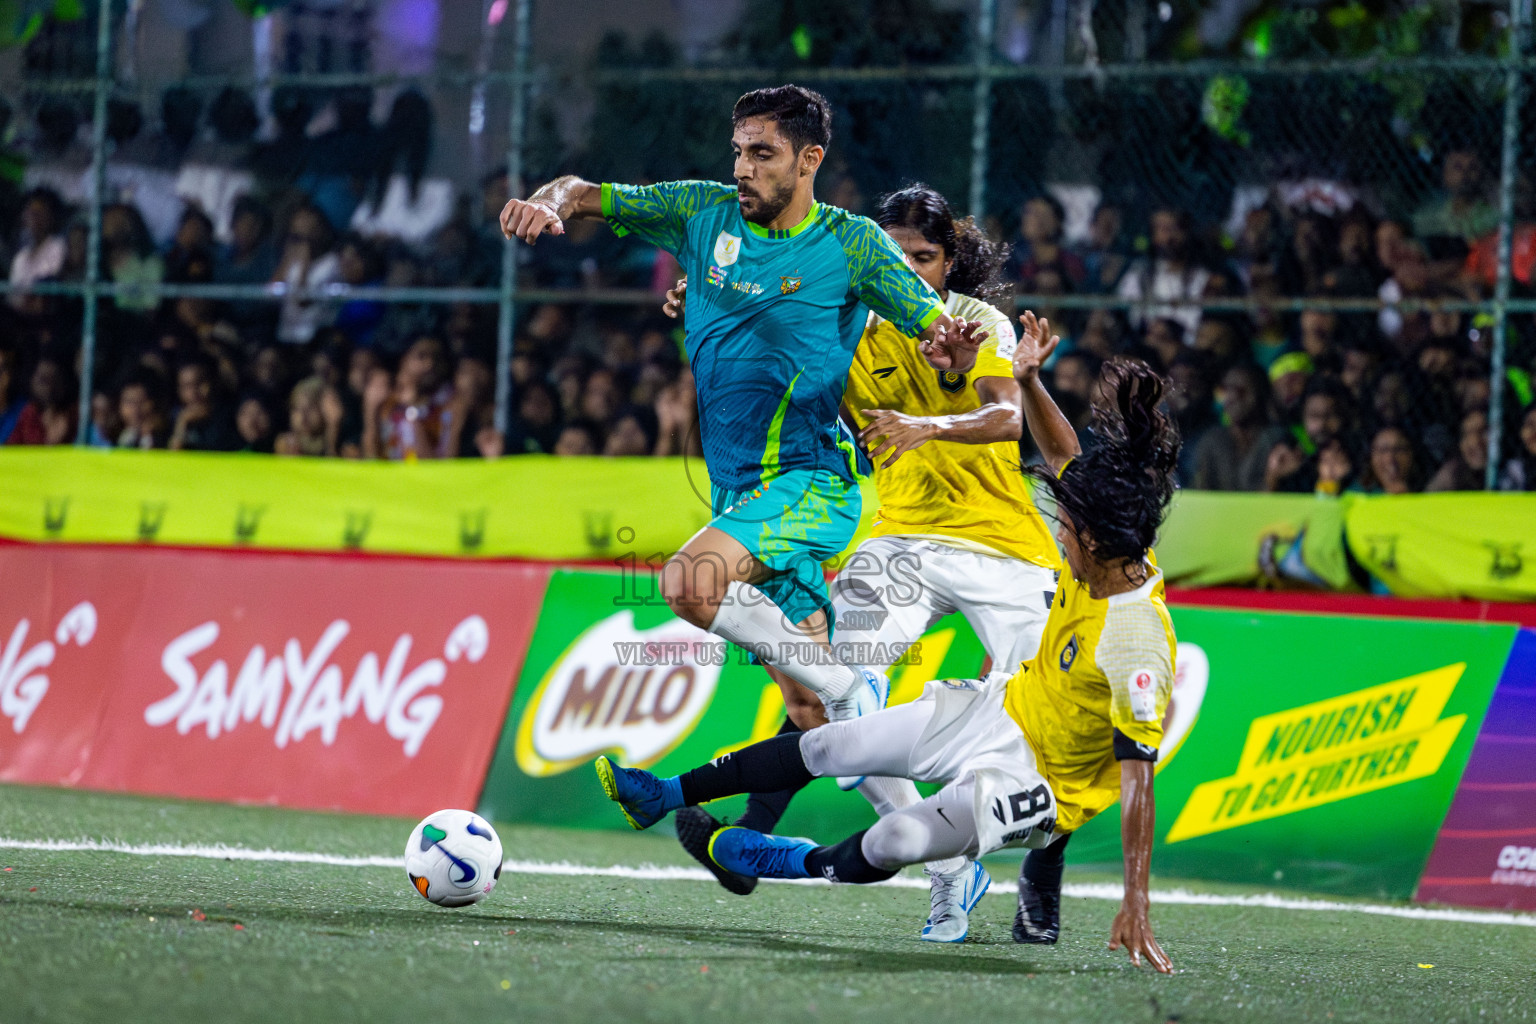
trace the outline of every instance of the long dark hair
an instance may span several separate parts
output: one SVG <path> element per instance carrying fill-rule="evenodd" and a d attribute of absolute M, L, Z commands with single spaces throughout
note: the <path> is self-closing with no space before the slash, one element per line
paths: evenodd
<path fill-rule="evenodd" d="M 1099 380 L 1101 400 L 1096 403 L 1091 428 L 1095 442 L 1088 453 L 1071 460 L 1058 478 L 1045 466 L 1030 466 L 1027 472 L 1054 496 L 1059 514 L 1067 517 L 1092 556 L 1104 562 L 1140 561 L 1152 546 L 1172 500 L 1180 441 L 1176 425 L 1161 408 L 1166 382 L 1143 361 L 1117 356 L 1104 363 Z"/>
<path fill-rule="evenodd" d="M 998 276 L 1009 255 L 1010 247 L 990 240 L 971 217 L 956 220 L 947 201 L 939 192 L 924 184 L 917 183 L 880 198 L 875 220 L 882 228 L 905 227 L 917 231 L 929 242 L 942 247 L 946 261 L 954 261 L 945 279 L 945 288 L 988 301 L 1006 291 Z"/>

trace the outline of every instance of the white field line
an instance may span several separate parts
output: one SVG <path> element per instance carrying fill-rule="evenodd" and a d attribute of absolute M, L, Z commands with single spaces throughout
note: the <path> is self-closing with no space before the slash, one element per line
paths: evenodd
<path fill-rule="evenodd" d="M 1524 914 L 1345 902 L 1283 896 L 1278 894 L 1226 895 L 1193 892 L 1185 889 L 1154 889 L 1151 901 L 1162 904 L 1249 907 L 1286 910 L 1368 914 L 1409 919 L 1491 925 L 1536 927 L 1536 914 Z M 402 869 L 400 857 L 334 855 L 321 853 L 237 847 L 222 845 L 134 844 L 91 840 L 23 840 L 0 837 L 0 849 L 52 852 L 104 852 L 157 857 L 183 857 L 218 860 L 316 864 L 330 866 Z M 508 860 L 503 865 L 503 873 L 571 877 L 607 877 L 651 881 L 714 881 L 712 874 L 701 868 L 648 865 L 599 867 L 560 862 Z M 1065 884 L 1063 895 L 1069 898 L 1120 900 L 1123 888 L 1115 883 Z M 898 876 L 881 885 L 925 890 L 930 887 L 926 878 Z M 1015 894 L 1016 886 L 1010 881 L 994 881 L 991 892 Z M 819 879 L 794 881 L 786 884 L 830 885 Z"/>

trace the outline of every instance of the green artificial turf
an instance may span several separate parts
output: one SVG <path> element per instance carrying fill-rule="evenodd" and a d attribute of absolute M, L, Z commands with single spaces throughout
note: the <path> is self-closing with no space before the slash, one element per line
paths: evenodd
<path fill-rule="evenodd" d="M 955 947 L 916 942 L 927 898 L 913 889 L 771 885 L 743 900 L 707 882 L 506 874 L 485 904 L 455 912 L 431 907 L 409 889 L 401 869 L 1 848 L 0 929 L 0 1024 L 24 1021 L 403 1021 L 457 1024 L 458 1020 L 655 1022 L 902 1021 L 1189 1022 L 1210 1021 L 1508 1021 L 1532 1019 L 1536 1001 L 1536 928 L 1388 918 L 1357 913 L 1212 906 L 1155 906 L 1153 922 L 1179 973 L 1157 977 L 1103 947 L 1116 904 L 1100 899 L 1067 899 L 1062 942 L 1054 948 L 1016 946 L 1011 940 L 1012 895 L 988 895 L 974 914 L 970 941 Z M 105 840 L 133 844 L 213 844 L 358 856 L 397 856 L 413 822 L 0 786 L 0 836 L 12 840 Z M 530 828 L 497 824 L 509 858 L 590 865 L 692 864 L 666 836 Z M 1000 881 L 1016 870 L 1016 859 L 990 865 Z"/>

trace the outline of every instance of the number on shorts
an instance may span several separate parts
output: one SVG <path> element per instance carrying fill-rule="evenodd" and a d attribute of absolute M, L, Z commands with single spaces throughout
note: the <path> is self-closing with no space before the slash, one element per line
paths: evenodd
<path fill-rule="evenodd" d="M 1051 807 L 1051 795 L 1047 786 L 1043 783 L 1026 792 L 1013 794 L 1009 799 L 1012 821 L 1016 823 L 1031 819 Z"/>
<path fill-rule="evenodd" d="M 1032 820 L 1051 807 L 1052 797 L 1049 788 L 1043 783 L 1028 791 L 1013 794 L 1007 798 L 1007 814 L 1010 814 L 1012 823 L 1018 823 Z M 995 800 L 992 814 L 1001 824 L 1009 824 L 1008 819 L 1005 815 L 1003 801 Z"/>

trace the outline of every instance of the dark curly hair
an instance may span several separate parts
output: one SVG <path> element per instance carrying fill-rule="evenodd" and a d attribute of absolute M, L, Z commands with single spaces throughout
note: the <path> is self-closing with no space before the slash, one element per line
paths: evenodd
<path fill-rule="evenodd" d="M 999 274 L 1009 255 L 1010 247 L 990 240 L 971 217 L 956 220 L 947 201 L 939 192 L 924 184 L 917 183 L 880 198 L 875 220 L 882 228 L 905 227 L 917 231 L 928 241 L 942 247 L 946 262 L 953 261 L 945 280 L 945 288 L 988 301 L 998 297 L 1007 289 L 1000 280 Z"/>
<path fill-rule="evenodd" d="M 1100 399 L 1096 402 L 1091 427 L 1095 439 L 1088 453 L 1071 460 L 1058 478 L 1045 466 L 1030 466 L 1027 472 L 1054 496 L 1059 516 L 1067 517 L 1091 556 L 1105 562 L 1140 561 L 1152 546 L 1175 491 L 1175 472 L 1180 443 L 1177 427 L 1161 406 L 1167 384 L 1143 361 L 1117 356 L 1104 363 L 1099 378 Z"/>

